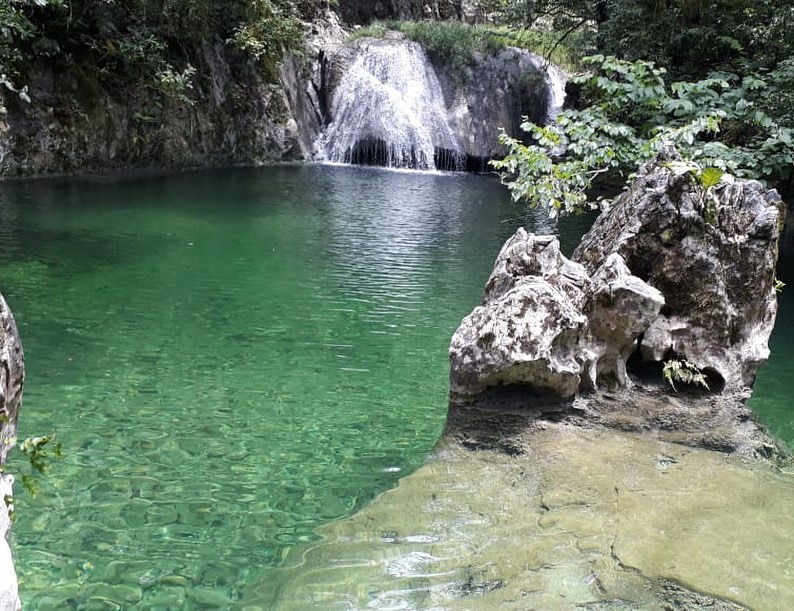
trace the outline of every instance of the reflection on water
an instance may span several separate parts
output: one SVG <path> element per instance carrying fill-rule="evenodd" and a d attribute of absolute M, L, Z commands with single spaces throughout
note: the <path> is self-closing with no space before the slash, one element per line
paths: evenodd
<path fill-rule="evenodd" d="M 206 172 L 158 178 L 5 183 L 0 198 L 0 284 L 18 319 L 26 352 L 28 371 L 20 435 L 58 432 L 66 457 L 54 466 L 34 501 L 18 490 L 19 519 L 14 532 L 23 601 L 27 608 L 230 605 L 265 568 L 277 565 L 291 546 L 316 539 L 317 525 L 350 514 L 423 462 L 443 426 L 447 388 L 447 345 L 452 331 L 479 296 L 499 245 L 520 224 L 533 223 L 536 216 L 510 203 L 495 179 L 339 168 L 291 167 Z M 20 459 L 11 468 L 26 472 Z"/>

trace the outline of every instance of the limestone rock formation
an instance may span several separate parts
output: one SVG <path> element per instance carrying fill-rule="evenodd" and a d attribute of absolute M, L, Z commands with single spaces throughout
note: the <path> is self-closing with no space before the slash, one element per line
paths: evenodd
<path fill-rule="evenodd" d="M 593 389 L 601 382 L 610 387 L 631 386 L 628 370 L 655 371 L 661 382 L 662 363 L 672 358 L 687 362 L 702 372 L 711 390 L 739 396 L 750 388 L 760 365 L 769 355 L 767 343 L 776 315 L 775 270 L 778 237 L 782 228 L 785 209 L 778 195 L 756 182 L 724 182 L 705 191 L 691 174 L 675 172 L 670 165 L 678 156 L 670 148 L 643 169 L 634 184 L 595 223 L 568 261 L 560 252 L 556 237 L 534 236 L 521 229 L 504 245 L 485 288 L 484 303 L 463 320 L 451 343 L 451 399 L 468 398 L 494 386 L 518 386 L 532 394 L 547 394 L 570 399 L 581 389 Z"/>
<path fill-rule="evenodd" d="M 665 303 L 664 297 L 660 291 L 633 275 L 620 254 L 612 253 L 593 274 L 586 311 L 589 327 L 589 335 L 586 340 L 587 350 L 582 382 L 587 388 L 594 388 L 600 375 L 614 375 L 618 385 L 627 386 L 626 364 L 636 347 L 636 340 L 658 316 Z"/>
<path fill-rule="evenodd" d="M 24 362 L 21 344 L 14 318 L 1 294 L 0 297 L 0 466 L 4 465 L 8 454 L 15 442 L 18 415 L 21 405 L 22 390 L 24 378 Z M 13 476 L 9 474 L 0 474 L 0 609 L 7 610 L 21 609 L 17 588 L 17 581 L 8 541 L 11 525 L 10 512 L 14 509 L 9 500 L 13 494 Z"/>
<path fill-rule="evenodd" d="M 428 56 L 418 43 L 407 40 L 400 32 L 389 32 L 383 39 L 361 38 L 339 46 L 329 46 L 323 52 L 323 67 L 319 87 L 323 116 L 326 127 L 320 155 L 332 160 L 365 164 L 475 171 L 486 169 L 488 160 L 506 154 L 498 140 L 502 127 L 511 136 L 520 137 L 523 117 L 527 116 L 537 123 L 544 123 L 564 99 L 564 79 L 561 73 L 528 51 L 509 48 L 492 55 L 477 55 L 470 66 L 452 65 L 447 61 Z"/>
<path fill-rule="evenodd" d="M 759 367 L 769 356 L 768 341 L 778 309 L 774 286 L 779 238 L 786 210 L 777 193 L 754 181 L 722 183 L 707 192 L 687 173 L 678 175 L 665 165 L 678 158 L 669 148 L 654 162 L 646 166 L 628 192 L 619 197 L 608 214 L 601 215 L 573 254 L 573 258 L 594 274 L 612 254 L 619 254 L 634 275 L 659 290 L 664 297 L 664 308 L 638 338 L 644 361 L 660 361 L 673 357 L 684 359 L 708 373 L 718 389 L 739 390 L 752 385 Z"/>
<path fill-rule="evenodd" d="M 439 62 L 433 63 L 441 82 L 451 126 L 470 159 L 486 160 L 503 157 L 506 152 L 497 140 L 503 128 L 511 136 L 520 139 L 526 136 L 519 126 L 527 116 L 536 124 L 546 124 L 565 99 L 565 77 L 557 68 L 524 49 L 506 48 L 493 55 L 484 55 L 462 76 L 456 69 Z"/>
<path fill-rule="evenodd" d="M 580 307 L 584 296 L 583 289 L 588 281 L 584 268 L 567 260 L 560 252 L 558 240 L 549 236 L 535 236 L 520 230 L 504 245 L 486 286 L 484 305 L 475 309 L 466 319 L 452 339 L 451 352 L 454 361 L 451 388 L 453 393 L 473 394 L 495 384 L 519 384 L 528 378 L 534 381 L 533 389 L 540 394 L 552 393 L 562 397 L 573 397 L 578 387 L 581 368 L 576 358 L 580 332 L 586 322 Z"/>

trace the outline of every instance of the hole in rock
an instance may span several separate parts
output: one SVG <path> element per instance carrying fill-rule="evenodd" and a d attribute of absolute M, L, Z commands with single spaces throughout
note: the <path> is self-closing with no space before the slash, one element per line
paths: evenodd
<path fill-rule="evenodd" d="M 454 150 L 442 148 L 434 148 L 434 161 L 436 169 L 442 171 L 462 171 L 466 169 L 467 157 Z"/>
<path fill-rule="evenodd" d="M 627 373 L 642 383 L 670 387 L 664 376 L 664 370 L 665 362 L 673 359 L 684 360 L 671 349 L 667 351 L 663 361 L 645 361 L 642 356 L 639 347 L 632 354 L 626 363 Z M 695 394 L 712 393 L 720 394 L 725 389 L 725 380 L 715 368 L 705 367 L 701 371 L 708 386 L 708 390 L 698 383 L 690 383 L 680 380 L 674 380 L 676 391 Z M 642 342 L 640 337 L 638 344 Z"/>
<path fill-rule="evenodd" d="M 665 384 L 663 373 L 663 363 L 658 361 L 645 361 L 643 358 L 639 348 L 637 348 L 628 359 L 626 363 L 626 369 L 628 374 L 641 382 L 648 384 L 662 385 Z M 640 344 L 642 340 L 641 336 L 637 343 Z"/>
<path fill-rule="evenodd" d="M 714 368 L 707 367 L 702 370 L 708 385 L 711 392 L 716 393 L 721 393 L 725 387 L 725 380 Z"/>
<path fill-rule="evenodd" d="M 465 171 L 473 173 L 483 173 L 493 171 L 490 165 L 491 158 L 471 155 L 466 155 L 465 162 Z"/>

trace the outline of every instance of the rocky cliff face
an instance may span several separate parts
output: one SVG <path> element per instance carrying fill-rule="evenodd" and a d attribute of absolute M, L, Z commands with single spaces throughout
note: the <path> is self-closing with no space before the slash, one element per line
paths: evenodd
<path fill-rule="evenodd" d="M 113 89 L 104 86 L 97 78 L 76 65 L 67 71 L 57 71 L 43 62 L 31 68 L 28 94 L 31 102 L 27 104 L 15 94 L 0 87 L 0 95 L 8 113 L 0 116 L 0 176 L 10 177 L 138 167 L 170 168 L 257 163 L 306 158 L 320 127 L 319 100 L 312 74 L 318 70 L 320 47 L 345 38 L 335 14 L 329 12 L 315 20 L 307 38 L 307 60 L 288 56 L 276 82 L 267 82 L 253 61 L 239 54 L 221 40 L 208 40 L 186 52 L 195 71 L 188 101 L 161 95 L 144 84 L 128 83 Z"/>
<path fill-rule="evenodd" d="M 450 343 L 452 404 L 476 403 L 493 391 L 512 390 L 524 405 L 567 404 L 591 421 L 633 429 L 658 428 L 690 430 L 690 442 L 721 448 L 756 447 L 771 443 L 745 436 L 750 414 L 741 404 L 769 353 L 768 344 L 777 309 L 774 285 L 777 248 L 786 209 L 777 194 L 756 182 L 723 183 L 706 192 L 689 173 L 677 174 L 669 166 L 678 156 L 669 149 L 642 170 L 634 184 L 595 223 L 568 261 L 553 236 L 534 236 L 521 229 L 503 246 L 485 290 L 484 303 L 463 320 Z M 663 366 L 676 384 L 673 361 L 686 370 L 677 383 L 680 390 L 687 387 L 686 373 L 699 378 L 687 388 L 702 397 L 720 395 L 718 403 L 708 398 L 690 403 L 684 396 L 668 403 L 663 397 L 675 393 L 663 380 Z M 593 389 L 617 391 L 635 386 L 648 390 L 643 398 L 625 396 L 610 406 Z"/>
<path fill-rule="evenodd" d="M 21 403 L 24 374 L 24 362 L 22 348 L 14 318 L 1 294 L 0 297 L 0 466 L 5 464 L 8 453 L 12 448 L 16 439 L 17 422 Z M 0 473 L 0 609 L 7 610 L 21 609 L 17 588 L 17 581 L 8 540 L 10 534 L 13 491 L 14 475 Z"/>
<path fill-rule="evenodd" d="M 474 65 L 463 74 L 457 73 L 448 65 L 439 62 L 433 63 L 441 82 L 452 129 L 457 135 L 468 158 L 480 169 L 487 170 L 487 160 L 502 157 L 506 152 L 497 140 L 502 130 L 511 136 L 520 139 L 525 135 L 519 128 L 525 117 L 538 124 L 545 124 L 557 105 L 561 106 L 564 99 L 564 80 L 562 74 L 535 55 L 523 49 L 507 48 L 494 55 L 479 57 Z"/>
<path fill-rule="evenodd" d="M 9 112 L 0 122 L 0 175 L 21 176 L 46 173 L 66 173 L 82 170 L 136 167 L 175 167 L 252 162 L 299 157 L 301 152 L 296 131 L 290 123 L 288 103 L 281 90 L 264 82 L 253 64 L 233 55 L 221 41 L 205 42 L 191 52 L 191 62 L 197 70 L 191 104 L 160 98 L 145 87 L 128 84 L 121 90 L 109 91 L 92 77 L 76 69 L 72 72 L 56 73 L 45 64 L 34 67 L 29 93 L 32 103 L 25 103 L 7 91 L 4 100 Z"/>
<path fill-rule="evenodd" d="M 399 32 L 389 32 L 384 39 L 362 38 L 324 51 L 321 80 L 317 87 L 322 93 L 324 123 L 328 125 L 325 149 L 317 152 L 337 161 L 451 170 L 486 170 L 488 160 L 506 154 L 498 141 L 502 128 L 511 136 L 520 137 L 522 117 L 529 116 L 535 123 L 545 123 L 554 106 L 561 104 L 563 95 L 562 76 L 528 51 L 508 48 L 493 55 L 476 54 L 469 66 L 428 58 L 417 43 L 407 40 Z"/>

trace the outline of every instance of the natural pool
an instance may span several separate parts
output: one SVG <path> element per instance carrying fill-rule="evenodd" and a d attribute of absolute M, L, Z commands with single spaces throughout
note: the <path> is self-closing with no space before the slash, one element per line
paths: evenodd
<path fill-rule="evenodd" d="M 253 583 L 264 581 L 290 548 L 314 539 L 317 526 L 353 513 L 423 462 L 436 442 L 446 414 L 447 344 L 459 320 L 477 303 L 499 245 L 521 224 L 538 232 L 559 232 L 569 253 L 586 219 L 573 219 L 556 226 L 510 202 L 504 189 L 491 178 L 316 166 L 223 170 L 163 177 L 5 183 L 0 192 L 0 287 L 17 317 L 26 352 L 27 378 L 20 436 L 57 432 L 66 454 L 42 481 L 35 500 L 20 490 L 14 538 L 22 599 L 28 609 L 229 606 Z M 770 364 L 762 372 L 754 402 L 776 434 L 794 442 L 794 416 L 789 411 L 793 311 L 785 291 Z M 782 279 L 794 286 L 790 271 L 781 270 Z M 24 470 L 19 457 L 11 468 Z"/>

